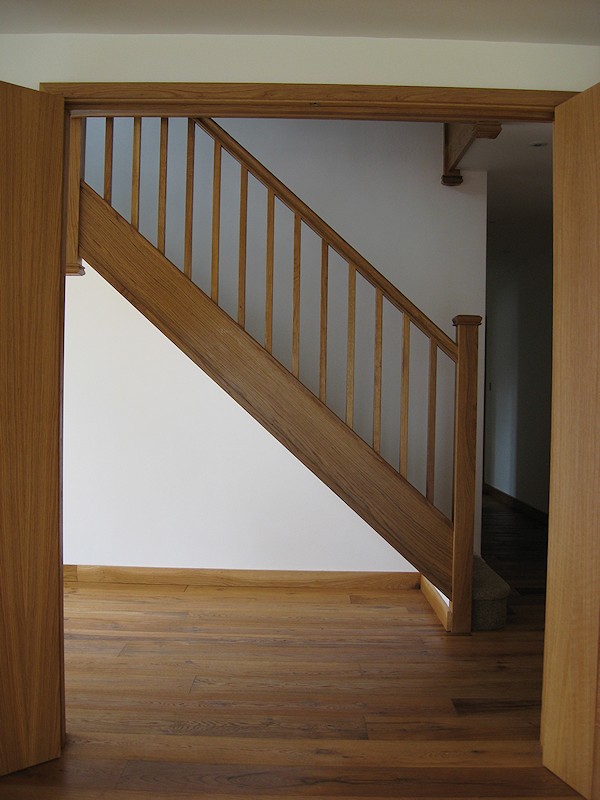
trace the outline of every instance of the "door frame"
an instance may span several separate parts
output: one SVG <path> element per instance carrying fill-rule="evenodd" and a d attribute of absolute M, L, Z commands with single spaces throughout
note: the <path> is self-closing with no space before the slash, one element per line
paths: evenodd
<path fill-rule="evenodd" d="M 556 108 L 579 93 L 575 92 L 457 88 L 298 84 L 180 83 L 45 83 L 40 86 L 41 91 L 63 96 L 66 110 L 73 117 L 100 116 L 183 116 L 328 119 L 348 119 L 448 122 L 477 122 L 487 120 L 502 122 L 554 122 Z M 548 705 L 549 699 L 547 691 L 543 702 Z M 440 175 L 442 170 L 442 153 L 440 153 Z M 553 396 L 558 387 L 553 384 Z M 573 586 L 572 591 L 577 592 L 579 587 Z"/>
<path fill-rule="evenodd" d="M 66 110 L 73 116 L 185 116 L 363 120 L 459 122 L 476 122 L 484 120 L 553 122 L 555 108 L 579 93 L 563 91 L 486 89 L 319 84 L 209 83 L 70 83 L 40 83 L 40 91 L 63 96 Z"/>

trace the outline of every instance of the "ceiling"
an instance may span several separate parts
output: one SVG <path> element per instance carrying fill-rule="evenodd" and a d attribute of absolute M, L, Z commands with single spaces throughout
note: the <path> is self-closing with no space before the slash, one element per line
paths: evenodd
<path fill-rule="evenodd" d="M 488 174 L 488 219 L 495 223 L 526 225 L 549 224 L 552 218 L 552 137 L 553 127 L 551 123 L 513 123 L 504 125 L 498 139 L 477 139 L 460 163 L 461 170 L 485 170 Z"/>
<path fill-rule="evenodd" d="M 417 38 L 554 43 L 600 45 L 600 0 L 167 0 L 15 0 L 0 0 L 0 33 L 155 33 L 246 34 Z"/>

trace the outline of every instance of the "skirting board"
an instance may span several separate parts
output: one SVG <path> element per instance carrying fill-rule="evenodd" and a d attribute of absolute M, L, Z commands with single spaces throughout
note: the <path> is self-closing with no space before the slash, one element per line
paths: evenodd
<path fill-rule="evenodd" d="M 483 493 L 495 498 L 504 504 L 544 524 L 548 524 L 548 513 L 537 509 L 486 483 L 483 484 Z"/>
<path fill-rule="evenodd" d="M 420 582 L 421 592 L 442 624 L 446 631 L 449 631 L 451 626 L 451 610 L 449 606 L 442 597 L 438 589 L 425 577 L 421 575 Z"/>
<path fill-rule="evenodd" d="M 402 589 L 418 589 L 421 581 L 419 572 L 357 572 L 313 571 L 245 570 L 102 566 L 64 565 L 63 572 L 65 582 L 185 585 L 215 587 L 316 588 L 394 591 Z"/>

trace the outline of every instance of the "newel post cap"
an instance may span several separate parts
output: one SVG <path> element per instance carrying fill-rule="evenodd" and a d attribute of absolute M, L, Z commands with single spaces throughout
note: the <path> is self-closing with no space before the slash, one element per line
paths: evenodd
<path fill-rule="evenodd" d="M 481 325 L 482 321 L 482 317 L 478 315 L 459 315 L 453 318 L 453 326 L 466 325 L 477 326 Z"/>

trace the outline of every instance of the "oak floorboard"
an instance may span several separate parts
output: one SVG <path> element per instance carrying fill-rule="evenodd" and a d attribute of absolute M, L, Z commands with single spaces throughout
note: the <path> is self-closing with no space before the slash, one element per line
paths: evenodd
<path fill-rule="evenodd" d="M 117 759 L 126 751 L 129 759 L 140 760 L 159 759 L 164 762 L 185 763 L 205 763 L 215 765 L 264 765 L 266 753 L 270 766 L 338 766 L 343 763 L 366 767 L 384 767 L 393 763 L 396 767 L 437 766 L 473 767 L 477 766 L 533 768 L 539 767 L 541 750 L 538 742 L 508 741 L 401 741 L 323 740 L 318 738 L 284 739 L 269 738 L 268 749 L 260 738 L 196 736 L 182 735 L 167 737 L 158 733 L 148 733 L 141 737 L 134 733 L 74 734 L 69 737 L 69 753 L 72 757 L 79 752 L 94 751 L 94 756 L 103 759 Z"/>
<path fill-rule="evenodd" d="M 109 737 L 122 734 L 123 730 L 145 743 L 150 736 L 159 736 L 166 750 L 177 749 L 184 741 L 183 737 L 193 738 L 198 743 L 204 742 L 209 738 L 255 738 L 261 741 L 277 742 L 282 739 L 297 739 L 301 737 L 306 741 L 333 739 L 364 740 L 368 738 L 366 725 L 363 716 L 341 716 L 329 715 L 325 718 L 294 714 L 244 714 L 242 718 L 236 713 L 213 713 L 200 715 L 196 712 L 165 711 L 109 713 L 84 710 L 70 714 L 76 733 L 69 737 L 69 742 L 91 742 L 94 736 Z"/>
<path fill-rule="evenodd" d="M 497 714 L 492 713 L 470 717 L 442 715 L 424 718 L 423 715 L 409 715 L 378 717 L 366 717 L 366 723 L 369 740 L 392 740 L 397 742 L 405 740 L 414 741 L 424 739 L 430 742 L 438 740 L 446 741 L 465 740 L 492 741 L 497 743 L 501 741 L 516 741 L 520 748 L 530 741 L 539 742 L 540 728 L 539 715 L 532 714 L 531 708 L 510 712 L 510 718 L 505 716 L 505 725 L 499 727 Z"/>
<path fill-rule="evenodd" d="M 168 762 L 130 761 L 124 771 L 116 787 L 146 792 L 156 789 L 173 790 L 196 796 L 219 796 L 223 794 L 242 796 L 248 792 L 254 792 L 256 796 L 268 797 L 275 793 L 289 792 L 301 797 L 312 797 L 319 794 L 339 798 L 369 797 L 374 798 L 428 798 L 443 790 L 445 796 L 450 788 L 457 797 L 473 798 L 496 797 L 510 798 L 520 794 L 523 786 L 535 781 L 539 796 L 557 795 L 557 779 L 542 767 L 502 769 L 498 768 L 432 767 L 423 768 L 341 766 L 335 767 L 288 767 L 233 765 L 190 765 L 183 771 L 179 765 Z M 563 797 L 578 796 L 565 785 Z"/>

